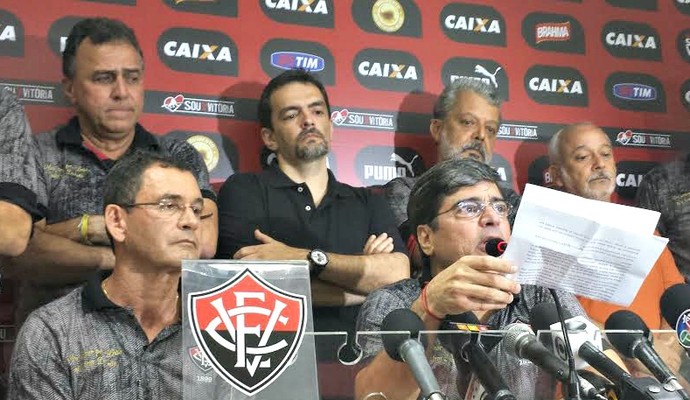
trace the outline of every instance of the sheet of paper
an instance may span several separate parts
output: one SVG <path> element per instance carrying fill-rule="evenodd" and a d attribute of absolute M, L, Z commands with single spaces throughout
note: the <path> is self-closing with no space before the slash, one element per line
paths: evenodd
<path fill-rule="evenodd" d="M 559 289 L 595 299 L 626 306 L 632 302 L 639 288 L 668 242 L 668 239 L 652 235 L 659 217 L 657 212 L 586 199 L 565 193 L 532 185 L 527 185 L 520 206 L 508 247 L 503 257 L 520 267 L 515 279 L 522 284 L 534 284 Z"/>

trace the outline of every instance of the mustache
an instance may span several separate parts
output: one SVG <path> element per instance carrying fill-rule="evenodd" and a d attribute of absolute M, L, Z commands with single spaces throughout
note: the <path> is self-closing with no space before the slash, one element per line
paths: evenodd
<path fill-rule="evenodd" d="M 588 178 L 588 182 L 590 182 L 597 179 L 609 179 L 609 180 L 613 179 L 611 175 L 608 172 L 604 171 L 600 171 L 592 175 Z"/>
<path fill-rule="evenodd" d="M 479 152 L 484 160 L 486 159 L 486 152 L 483 145 L 482 146 L 482 142 L 478 141 L 472 141 L 462 146 L 460 153 L 470 150 L 473 150 Z"/>
<path fill-rule="evenodd" d="M 321 139 L 325 140 L 325 138 L 322 132 L 315 127 L 311 127 L 302 131 L 298 134 L 297 141 L 301 141 L 302 140 L 309 135 L 315 134 L 319 136 Z"/>

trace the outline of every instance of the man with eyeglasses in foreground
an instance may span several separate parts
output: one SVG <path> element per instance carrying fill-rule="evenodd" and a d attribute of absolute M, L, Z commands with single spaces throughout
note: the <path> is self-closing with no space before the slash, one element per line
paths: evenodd
<path fill-rule="evenodd" d="M 380 331 L 383 319 L 392 311 L 399 308 L 409 308 L 421 317 L 426 330 L 438 330 L 446 317 L 472 311 L 482 324 L 494 330 L 499 330 L 514 322 L 529 322 L 529 313 L 532 307 L 541 302 L 554 302 L 547 288 L 530 285 L 522 286 L 507 276 L 518 270 L 509 260 L 487 256 L 485 249 L 486 241 L 496 238 L 508 241 L 511 233 L 507 218 L 511 210 L 510 204 L 504 200 L 498 185 L 499 177 L 491 167 L 476 160 L 452 158 L 435 165 L 420 177 L 413 187 L 408 205 L 408 216 L 423 257 L 424 271 L 421 276 L 430 275 L 430 281 L 407 279 L 379 289 L 368 296 L 360 311 L 357 326 L 357 331 Z M 387 399 L 416 399 L 420 390 L 407 365 L 392 360 L 383 349 L 379 335 L 360 335 L 364 361 L 369 363 L 356 377 L 355 398 L 362 399 L 373 393 L 382 393 Z M 492 361 L 518 399 L 535 399 L 551 388 L 553 381 L 530 363 L 523 363 L 508 354 L 500 342 L 489 355 Z M 436 340 L 426 351 L 444 395 L 449 399 L 463 399 L 470 385 L 471 371 L 466 363 L 455 364 L 453 355 Z M 559 291 L 559 299 L 569 315 L 585 315 L 574 295 Z"/>
<path fill-rule="evenodd" d="M 187 165 L 170 157 L 137 152 L 120 160 L 113 168 L 106 179 L 104 193 L 104 222 L 113 245 L 115 264 L 113 270 L 96 272 L 85 285 L 33 312 L 20 330 L 13 353 L 10 374 L 9 398 L 16 399 L 182 399 L 182 353 L 181 308 L 178 294 L 182 259 L 198 259 L 201 251 L 201 222 L 206 217 L 201 192 L 193 173 Z"/>

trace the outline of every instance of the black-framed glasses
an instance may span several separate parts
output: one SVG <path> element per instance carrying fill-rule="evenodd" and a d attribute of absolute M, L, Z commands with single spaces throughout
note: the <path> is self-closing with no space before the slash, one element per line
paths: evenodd
<path fill-rule="evenodd" d="M 496 199 L 488 202 L 484 202 L 476 200 L 461 200 L 449 209 L 438 214 L 435 217 L 452 212 L 456 218 L 469 219 L 475 218 L 481 215 L 489 204 L 495 212 L 501 217 L 506 218 L 512 209 L 512 205 L 504 200 L 500 199 Z"/>
<path fill-rule="evenodd" d="M 194 215 L 200 220 L 208 218 L 213 215 L 211 213 L 203 215 L 203 203 L 199 202 L 188 205 L 181 201 L 170 199 L 163 199 L 158 202 L 133 203 L 129 204 L 120 204 L 120 206 L 124 208 L 145 207 L 153 207 L 160 214 L 165 217 L 176 217 L 178 218 L 183 215 L 187 207 L 191 208 Z"/>

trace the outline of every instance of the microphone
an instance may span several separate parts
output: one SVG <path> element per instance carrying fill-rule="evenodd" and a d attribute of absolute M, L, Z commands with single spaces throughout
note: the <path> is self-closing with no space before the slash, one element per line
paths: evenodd
<path fill-rule="evenodd" d="M 507 243 L 502 239 L 498 238 L 494 238 L 487 241 L 485 245 L 485 252 L 489 255 L 495 257 L 502 255 L 505 251 L 507 247 Z"/>
<path fill-rule="evenodd" d="M 417 314 L 406 308 L 392 310 L 384 319 L 381 327 L 381 331 L 406 331 L 410 334 L 392 334 L 382 333 L 382 339 L 384 348 L 387 354 L 394 360 L 407 363 L 420 389 L 424 399 L 433 400 L 444 400 L 445 396 L 441 393 L 439 385 L 427 360 L 424 347 L 420 341 L 415 338 L 424 327 L 423 323 Z"/>
<path fill-rule="evenodd" d="M 661 297 L 660 304 L 661 311 L 664 318 L 669 325 L 675 329 L 679 344 L 685 349 L 686 354 L 690 357 L 690 285 L 684 284 L 676 284 L 665 291 Z"/>
<path fill-rule="evenodd" d="M 621 353 L 627 357 L 636 358 L 642 362 L 663 385 L 665 390 L 672 391 L 676 391 L 683 399 L 690 400 L 690 396 L 679 384 L 674 374 L 657 353 L 654 349 L 651 342 L 648 338 L 649 334 L 649 329 L 641 318 L 633 312 L 626 310 L 619 310 L 610 315 L 605 324 L 606 330 L 623 330 L 642 331 L 642 333 L 630 332 L 632 333 L 608 333 L 607 337 L 613 346 Z"/>
<path fill-rule="evenodd" d="M 526 359 L 532 362 L 561 382 L 569 383 L 569 367 L 565 362 L 557 357 L 542 344 L 537 339 L 530 328 L 526 324 L 514 323 L 509 325 L 505 328 L 506 332 L 503 341 L 507 351 L 517 357 Z M 580 378 L 579 383 L 583 394 L 588 398 L 592 399 L 605 400 L 606 398 L 598 393 L 598 391 L 587 381 Z"/>

